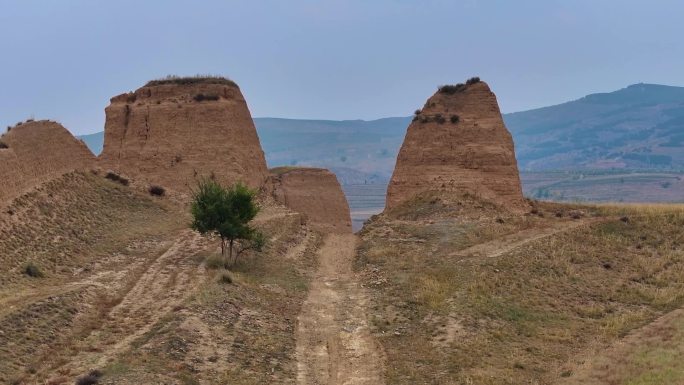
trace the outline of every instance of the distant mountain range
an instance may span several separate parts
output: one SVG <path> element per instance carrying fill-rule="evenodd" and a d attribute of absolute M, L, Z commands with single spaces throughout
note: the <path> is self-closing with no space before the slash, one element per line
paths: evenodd
<path fill-rule="evenodd" d="M 649 84 L 636 84 L 611 93 L 592 94 L 578 100 L 548 107 L 505 115 L 505 121 L 515 140 L 517 156 L 521 170 L 535 171 L 546 170 L 609 169 L 614 168 L 676 170 L 684 170 L 684 88 Z"/>
<path fill-rule="evenodd" d="M 589 95 L 578 100 L 548 107 L 504 115 L 505 123 L 513 135 L 520 169 L 526 171 L 599 169 L 684 170 L 684 87 L 644 84 L 636 84 L 614 92 Z M 320 166 L 332 169 L 344 184 L 375 183 L 386 182 L 391 175 L 395 159 L 411 117 L 396 117 L 370 121 L 356 120 L 310 120 L 267 118 L 254 118 L 269 166 L 292 165 Z M 102 132 L 80 137 L 96 153 L 101 152 L 103 136 Z"/>

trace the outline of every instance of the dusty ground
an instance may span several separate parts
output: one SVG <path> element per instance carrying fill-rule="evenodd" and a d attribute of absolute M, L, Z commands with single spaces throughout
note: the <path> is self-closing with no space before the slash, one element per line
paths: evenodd
<path fill-rule="evenodd" d="M 61 374 L 82 374 L 93 368 L 101 368 L 132 347 L 132 343 L 149 332 L 158 321 L 178 307 L 191 295 L 198 290 L 199 286 L 206 277 L 204 265 L 198 264 L 192 257 L 197 253 L 209 247 L 207 240 L 188 230 L 183 230 L 177 234 L 174 240 L 166 250 L 149 264 L 128 288 L 116 305 L 109 309 L 89 335 L 77 342 L 78 347 L 72 356 L 50 369 Z M 123 289 L 120 285 L 125 281 L 121 278 L 134 273 L 129 267 L 120 270 L 99 272 L 83 284 L 98 285 L 109 291 L 117 291 Z M 99 276 L 116 276 L 120 278 L 103 283 L 98 281 Z M 134 268 L 135 264 L 129 265 Z"/>
<path fill-rule="evenodd" d="M 571 383 L 651 384 L 681 381 L 673 372 L 681 369 L 676 362 L 665 357 L 679 357 L 682 338 L 676 322 L 665 328 L 648 324 L 684 305 L 684 253 L 681 228 L 684 224 L 684 209 L 680 206 L 655 207 L 590 207 L 538 204 L 523 216 L 506 213 L 465 197 L 456 205 L 448 201 L 426 197 L 396 211 L 373 218 L 360 234 L 361 241 L 355 266 L 369 290 L 369 327 L 387 355 L 386 382 L 394 384 L 551 384 L 567 381 Z M 572 216 L 579 210 L 583 213 L 577 220 Z"/>
<path fill-rule="evenodd" d="M 684 249 L 684 209 L 678 207 L 586 207 L 538 204 L 524 215 L 503 213 L 497 207 L 466 197 L 458 201 L 429 196 L 390 214 L 375 217 L 360 235 L 321 234 L 306 226 L 303 216 L 267 201 L 254 223 L 268 236 L 264 252 L 247 254 L 229 271 L 215 266 L 217 243 L 187 230 L 187 211 L 162 199 L 153 198 L 93 175 L 73 174 L 19 200 L 0 216 L 0 262 L 6 267 L 0 273 L 0 384 L 70 384 L 93 369 L 101 372 L 99 384 L 135 385 L 140 384 L 196 385 L 225 384 L 553 384 L 682 384 L 684 331 Z M 22 272 L 29 261 L 41 269 L 44 277 L 30 277 Z"/>
<path fill-rule="evenodd" d="M 318 384 L 334 385 L 351 384 L 384 384 L 384 355 L 381 348 L 370 333 L 366 314 L 368 296 L 353 272 L 352 265 L 356 249 L 356 237 L 351 234 L 342 235 L 333 234 L 326 237 L 318 255 L 320 265 L 312 282 L 310 290 L 298 319 L 297 337 L 298 383 L 303 385 Z"/>
<path fill-rule="evenodd" d="M 605 349 L 597 349 L 581 358 L 573 369 L 574 375 L 559 383 L 566 385 L 593 384 L 605 384 L 609 385 L 626 384 L 635 385 L 684 384 L 684 309 L 679 309 L 668 313 L 643 327 L 633 331 L 610 347 Z"/>
<path fill-rule="evenodd" d="M 99 384 L 227 384 L 296 383 L 297 367 L 295 348 L 296 318 L 307 295 L 309 282 L 317 266 L 316 253 L 320 244 L 320 235 L 308 229 L 300 215 L 266 201 L 255 223 L 269 239 L 266 248 L 262 253 L 246 253 L 230 271 L 207 266 L 216 258 L 218 242 L 187 230 L 187 211 L 175 203 L 147 196 L 96 175 L 73 175 L 22 198 L 10 208 L 13 214 L 0 217 L 0 231 L 11 236 L 0 239 L 4 248 L 0 258 L 7 269 L 0 271 L 0 279 L 4 284 L 0 291 L 0 384 L 69 384 L 93 370 L 101 372 Z M 35 264 L 44 276 L 32 278 L 22 272 L 27 263 Z"/>

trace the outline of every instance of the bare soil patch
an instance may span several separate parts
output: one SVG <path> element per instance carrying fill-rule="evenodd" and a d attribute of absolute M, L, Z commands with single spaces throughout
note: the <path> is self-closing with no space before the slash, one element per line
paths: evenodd
<path fill-rule="evenodd" d="M 381 348 L 370 333 L 366 313 L 369 298 L 352 270 L 352 263 L 356 248 L 356 238 L 353 234 L 339 235 L 327 235 L 318 254 L 320 266 L 314 278 L 302 311 L 298 318 L 297 341 L 298 375 L 298 384 L 384 384 L 384 355 Z"/>

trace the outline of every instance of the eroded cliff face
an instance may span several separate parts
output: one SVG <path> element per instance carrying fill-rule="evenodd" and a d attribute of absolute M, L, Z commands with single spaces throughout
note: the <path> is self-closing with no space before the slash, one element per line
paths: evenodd
<path fill-rule="evenodd" d="M 272 173 L 265 185 L 265 190 L 278 202 L 293 210 L 305 215 L 309 224 L 325 233 L 352 233 L 351 220 L 349 207 L 341 187 L 335 175 L 326 169 L 310 168 L 283 167 L 270 170 Z"/>
<path fill-rule="evenodd" d="M 43 120 L 41 121 L 30 121 L 14 127 L 0 137 L 0 190 L 0 205 L 4 204 L 28 190 L 36 186 L 74 170 L 84 170 L 93 166 L 95 159 L 94 155 L 89 151 L 85 144 L 77 139 L 59 123 L 51 121 Z"/>
<path fill-rule="evenodd" d="M 442 88 L 427 101 L 424 107 L 409 126 L 388 188 L 386 208 L 391 209 L 425 191 L 441 191 L 473 194 L 511 209 L 522 209 L 525 203 L 522 193 L 512 137 L 504 124 L 495 95 L 484 81 L 470 84 Z"/>
<path fill-rule="evenodd" d="M 238 86 L 229 81 L 219 82 L 204 82 L 199 78 L 190 82 L 170 81 L 154 81 L 134 92 L 113 97 L 106 111 L 104 148 L 101 157 L 101 166 L 146 182 L 185 193 L 195 184 L 198 177 L 213 177 L 225 186 L 241 180 L 252 188 L 260 188 L 267 175 L 267 166 L 255 127 L 245 100 Z"/>

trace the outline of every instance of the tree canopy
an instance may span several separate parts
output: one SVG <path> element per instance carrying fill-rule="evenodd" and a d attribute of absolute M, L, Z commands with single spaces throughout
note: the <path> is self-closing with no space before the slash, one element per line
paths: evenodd
<path fill-rule="evenodd" d="M 264 237 L 259 231 L 249 225 L 250 221 L 258 214 L 259 208 L 255 202 L 255 192 L 239 182 L 226 189 L 213 179 L 204 179 L 198 182 L 197 190 L 193 192 L 193 200 L 191 208 L 193 219 L 191 227 L 202 234 L 217 234 L 221 239 L 221 247 L 223 257 L 227 248 L 230 260 L 235 254 L 235 263 L 239 254 L 246 250 L 251 249 L 261 250 L 264 244 Z"/>

